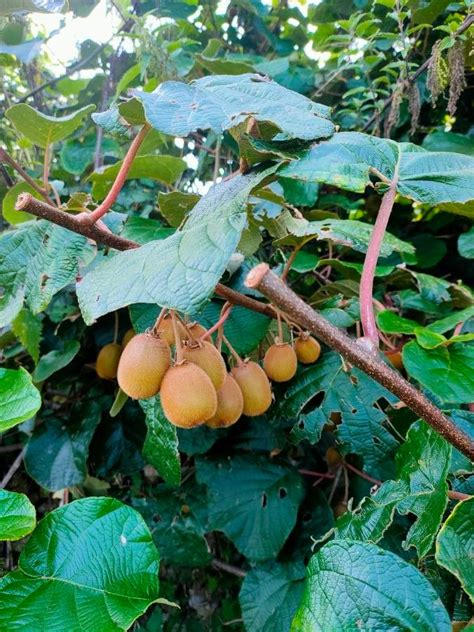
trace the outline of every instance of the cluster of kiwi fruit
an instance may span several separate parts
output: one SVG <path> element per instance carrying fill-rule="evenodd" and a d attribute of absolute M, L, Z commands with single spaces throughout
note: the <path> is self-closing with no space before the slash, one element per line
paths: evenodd
<path fill-rule="evenodd" d="M 96 369 L 99 376 L 110 379 L 117 378 L 121 390 L 132 399 L 146 399 L 159 393 L 164 414 L 171 423 L 182 428 L 192 428 L 202 424 L 215 428 L 227 427 L 237 422 L 242 415 L 253 417 L 265 414 L 272 402 L 272 392 L 269 378 L 277 382 L 287 381 L 295 375 L 298 360 L 306 364 L 316 361 L 319 356 L 320 348 L 316 340 L 302 332 L 295 342 L 294 346 L 276 341 L 267 351 L 262 368 L 258 363 L 248 359 L 242 360 L 226 340 L 235 361 L 233 368 L 228 372 L 223 356 L 203 327 L 199 323 L 186 324 L 174 313 L 169 313 L 159 318 L 154 328 L 144 333 L 136 334 L 131 330 L 125 335 L 122 345 L 111 343 L 102 348 L 97 359 Z"/>

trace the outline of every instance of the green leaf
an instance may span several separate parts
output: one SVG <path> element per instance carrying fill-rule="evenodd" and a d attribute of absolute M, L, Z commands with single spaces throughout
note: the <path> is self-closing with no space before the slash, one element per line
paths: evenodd
<path fill-rule="evenodd" d="M 335 243 L 350 247 L 359 252 L 366 252 L 369 244 L 373 228 L 373 226 L 356 220 L 352 220 L 328 219 L 319 221 L 308 221 L 304 219 L 298 219 L 292 218 L 292 222 L 285 226 L 287 233 L 298 238 L 314 237 L 318 239 L 327 239 Z M 389 233 L 385 233 L 380 252 L 380 257 L 388 257 L 394 252 L 410 253 L 415 251 L 413 245 L 407 242 L 402 241 Z"/>
<path fill-rule="evenodd" d="M 133 303 L 153 303 L 187 312 L 194 312 L 212 292 L 237 245 L 246 221 L 246 203 L 251 190 L 275 169 L 271 168 L 264 172 L 242 175 L 216 185 L 199 201 L 189 216 L 184 228 L 163 240 L 148 243 L 140 248 L 111 256 L 89 273 L 77 284 L 77 292 L 82 313 L 86 323 L 91 323 L 101 315 Z"/>
<path fill-rule="evenodd" d="M 30 355 L 36 364 L 38 362 L 42 328 L 42 322 L 38 317 L 34 315 L 27 309 L 22 309 L 15 318 L 12 323 L 12 329 L 15 335 Z"/>
<path fill-rule="evenodd" d="M 63 144 L 59 155 L 61 165 L 67 172 L 80 177 L 84 172 L 93 162 L 96 149 L 96 138 L 92 135 L 86 137 L 82 142 L 76 139 L 67 141 Z M 101 155 L 117 157 L 120 155 L 120 150 L 116 141 L 108 138 L 103 138 L 101 146 Z"/>
<path fill-rule="evenodd" d="M 431 151 L 454 152 L 474 156 L 474 141 L 471 137 L 456 133 L 436 130 L 427 135 L 423 140 L 422 145 L 425 149 Z"/>
<path fill-rule="evenodd" d="M 168 227 L 164 227 L 159 221 L 152 219 L 140 217 L 128 217 L 125 221 L 121 235 L 122 236 L 133 241 L 143 244 L 150 242 L 150 241 L 161 240 L 172 235 L 175 231 Z"/>
<path fill-rule="evenodd" d="M 154 541 L 160 551 L 163 561 L 179 567 L 199 567 L 209 564 L 212 558 L 209 546 L 204 536 L 206 531 L 199 508 L 199 503 L 196 497 L 186 494 L 181 489 L 179 496 L 174 494 L 165 486 L 161 486 L 153 492 L 153 498 L 134 499 L 133 505 L 143 516 L 152 531 Z"/>
<path fill-rule="evenodd" d="M 433 349 L 445 344 L 447 340 L 443 335 L 432 331 L 426 328 L 421 327 L 417 327 L 414 332 L 416 336 L 416 339 L 419 345 L 425 349 Z"/>
<path fill-rule="evenodd" d="M 364 460 L 365 468 L 371 475 L 386 479 L 393 474 L 392 465 L 388 457 L 394 452 L 397 442 L 383 425 L 386 416 L 375 404 L 382 398 L 393 402 L 393 397 L 383 388 L 360 371 L 346 372 L 340 356 L 335 353 L 325 353 L 316 364 L 299 369 L 297 374 L 288 387 L 277 410 L 277 417 L 290 421 L 298 420 L 292 432 L 296 440 L 306 439 L 313 443 L 317 442 L 323 425 L 332 412 L 341 412 L 342 423 L 338 428 L 338 437 L 343 443 L 346 451 L 361 455 Z M 311 401 L 323 395 L 321 402 L 314 411 L 308 411 Z M 300 416 L 304 408 L 306 415 Z"/>
<path fill-rule="evenodd" d="M 454 510 L 445 522 L 438 535 L 436 545 L 436 561 L 458 578 L 463 588 L 474 602 L 474 536 L 472 527 L 474 523 L 474 499 L 472 497 L 457 504 Z"/>
<path fill-rule="evenodd" d="M 346 540 L 329 542 L 310 560 L 303 599 L 291 628 L 293 632 L 324 632 L 328 630 L 416 630 L 420 632 L 445 632 L 451 628 L 450 619 L 436 591 L 417 569 L 395 555 L 372 544 Z"/>
<path fill-rule="evenodd" d="M 427 326 L 427 328 L 434 332 L 443 334 L 455 328 L 458 323 L 467 321 L 469 318 L 474 317 L 474 304 L 464 309 L 449 315 L 442 319 L 436 321 Z"/>
<path fill-rule="evenodd" d="M 240 552 L 252 561 L 261 561 L 276 557 L 296 523 L 298 507 L 303 497 L 303 488 L 301 478 L 295 470 L 269 461 L 267 458 L 252 456 L 236 456 L 225 460 L 209 459 L 201 459 L 196 462 L 197 480 L 207 486 L 209 502 L 209 521 L 211 529 L 222 531 L 235 545 Z"/>
<path fill-rule="evenodd" d="M 95 105 L 88 105 L 68 115 L 61 117 L 53 117 L 43 114 L 27 104 L 18 104 L 10 107 L 5 113 L 18 132 L 39 147 L 45 148 L 49 145 L 63 140 L 81 126 L 85 118 L 95 109 Z"/>
<path fill-rule="evenodd" d="M 164 155 L 140 155 L 135 158 L 127 175 L 127 180 L 143 178 L 150 178 L 167 185 L 173 184 L 181 175 L 186 167 L 186 163 L 180 158 Z M 117 175 L 122 164 L 122 160 L 99 171 L 93 173 L 89 179 L 93 182 L 92 193 L 95 199 L 103 199 L 106 195 Z"/>
<path fill-rule="evenodd" d="M 41 382 L 47 379 L 56 372 L 65 367 L 71 362 L 80 350 L 80 343 L 75 340 L 70 340 L 65 342 L 63 348 L 59 350 L 54 350 L 41 357 L 33 373 L 33 380 L 36 382 Z"/>
<path fill-rule="evenodd" d="M 299 159 L 282 168 L 279 173 L 283 176 L 309 182 L 325 183 L 356 192 L 362 193 L 370 183 L 369 177 L 371 168 L 375 169 L 390 181 L 393 177 L 397 163 L 399 168 L 397 191 L 402 195 L 418 202 L 434 205 L 449 202 L 463 203 L 473 199 L 472 180 L 474 173 L 474 157 L 448 152 L 428 152 L 417 146 L 409 143 L 400 143 L 355 132 L 342 132 L 335 135 L 329 140 L 316 145 Z"/>
<path fill-rule="evenodd" d="M 143 448 L 143 458 L 154 467 L 165 482 L 171 485 L 179 486 L 181 479 L 181 465 L 178 447 L 178 441 L 176 427 L 169 423 L 164 414 L 161 405 L 159 396 L 145 400 L 139 402 L 146 415 L 145 420 L 147 427 L 147 434 Z"/>
<path fill-rule="evenodd" d="M 57 13 L 61 11 L 65 3 L 65 0 L 5 0 L 0 8 L 0 15 L 11 15 L 15 13 L 29 12 L 40 13 Z"/>
<path fill-rule="evenodd" d="M 451 445 L 442 437 L 424 422 L 420 421 L 409 429 L 406 441 L 400 448 L 397 454 L 396 461 L 398 477 L 408 483 L 409 495 L 397 504 L 397 510 L 401 513 L 409 513 L 417 515 L 417 519 L 409 529 L 404 545 L 407 549 L 411 546 L 416 547 L 419 557 L 423 557 L 428 554 L 440 525 L 447 503 L 448 486 L 446 480 L 448 474 L 451 458 Z"/>
<path fill-rule="evenodd" d="M 403 363 L 408 374 L 437 396 L 442 402 L 451 403 L 471 403 L 474 390 L 474 373 L 472 369 L 474 361 L 474 345 L 457 343 L 448 346 L 442 346 L 430 350 L 422 348 L 417 342 L 413 341 L 403 346 Z"/>
<path fill-rule="evenodd" d="M 461 256 L 467 259 L 474 259 L 474 226 L 469 231 L 461 234 L 458 239 L 458 251 Z"/>
<path fill-rule="evenodd" d="M 43 424 L 36 428 L 28 444 L 25 456 L 25 467 L 31 477 L 42 487 L 50 491 L 56 491 L 84 483 L 87 476 L 87 462 L 89 446 L 95 430 L 101 420 L 101 406 L 96 402 L 90 401 L 73 406 L 67 420 L 56 418 L 47 418 Z"/>
<path fill-rule="evenodd" d="M 210 129 L 217 133 L 236 127 L 252 116 L 255 120 L 272 123 L 280 130 L 285 139 L 297 138 L 305 140 L 311 140 L 330 136 L 335 130 L 329 119 L 330 110 L 326 106 L 318 104 L 299 94 L 286 89 L 277 83 L 255 74 L 242 74 L 238 76 L 230 75 L 207 76 L 187 84 L 174 81 L 168 81 L 161 84 L 155 92 L 148 93 L 135 90 L 131 93 L 143 104 L 148 122 L 157 130 L 173 136 L 186 136 L 194 131 Z M 284 107 L 274 105 L 284 103 Z"/>
<path fill-rule="evenodd" d="M 377 317 L 377 324 L 382 331 L 386 333 L 393 333 L 414 334 L 415 329 L 419 328 L 419 323 L 413 320 L 401 317 L 396 313 L 389 310 L 378 312 Z"/>
<path fill-rule="evenodd" d="M 275 562 L 268 562 L 253 568 L 248 572 L 242 584 L 239 597 L 245 629 L 254 632 L 287 632 L 301 600 L 305 575 L 305 568 L 301 562 L 280 564 Z"/>
<path fill-rule="evenodd" d="M 16 182 L 7 192 L 3 198 L 2 205 L 2 213 L 5 220 L 13 225 L 19 224 L 26 221 L 34 220 L 35 216 L 23 211 L 17 211 L 15 208 L 16 201 L 19 194 L 25 192 L 30 193 L 35 199 L 42 199 L 39 193 L 29 184 L 25 182 Z"/>
<path fill-rule="evenodd" d="M 5 232 L 0 235 L 0 285 L 3 289 L 3 294 L 0 298 L 0 326 L 9 324 L 19 312 L 25 299 L 31 311 L 37 313 L 45 309 L 55 294 L 75 280 L 79 267 L 88 263 L 95 253 L 95 247 L 91 246 L 84 237 L 46 221 L 37 221 L 32 224 L 28 223 L 17 229 Z"/>
<path fill-rule="evenodd" d="M 198 202 L 201 196 L 190 193 L 185 193 L 178 191 L 171 191 L 173 192 L 166 193 L 160 192 L 158 195 L 159 212 L 167 221 L 172 227 L 177 228 L 180 226 L 185 217 Z"/>
<path fill-rule="evenodd" d="M 112 498 L 85 498 L 71 503 L 50 513 L 40 522 L 19 557 L 19 568 L 0 579 L 0 627 L 5 630 L 49 630 L 56 629 L 79 630 L 87 628 L 88 632 L 113 632 L 127 629 L 158 597 L 158 579 L 159 557 L 149 531 L 140 515 L 135 510 Z"/>
<path fill-rule="evenodd" d="M 375 543 L 381 539 L 393 521 L 395 510 L 402 514 L 410 513 L 416 515 L 416 520 L 411 524 L 403 548 L 416 547 L 419 556 L 424 557 L 429 553 L 436 534 L 439 528 L 448 500 L 447 494 L 448 488 L 446 480 L 451 462 L 451 446 L 425 423 L 420 421 L 409 429 L 405 443 L 399 449 L 396 459 L 398 479 L 384 482 L 370 497 L 365 497 L 355 511 L 346 513 L 336 521 L 335 537 L 341 539 L 368 540 Z"/>
<path fill-rule="evenodd" d="M 0 433 L 34 416 L 41 406 L 41 397 L 39 392 L 32 382 L 31 377 L 24 369 L 15 370 L 11 369 L 0 368 Z"/>
<path fill-rule="evenodd" d="M 35 528 L 36 522 L 36 513 L 35 508 L 25 494 L 8 491 L 0 489 L 0 541 L 9 540 L 7 541 L 17 540 L 29 534 Z"/>

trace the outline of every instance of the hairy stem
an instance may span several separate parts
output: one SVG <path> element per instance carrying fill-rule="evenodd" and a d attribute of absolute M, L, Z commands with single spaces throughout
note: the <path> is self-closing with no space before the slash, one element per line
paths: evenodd
<path fill-rule="evenodd" d="M 216 331 L 221 327 L 222 327 L 229 316 L 233 305 L 229 305 L 224 309 L 222 310 L 221 315 L 218 321 L 201 336 L 199 340 L 205 340 L 208 338 Z"/>
<path fill-rule="evenodd" d="M 150 128 L 149 124 L 145 124 L 134 139 L 129 148 L 113 184 L 107 195 L 103 201 L 93 212 L 81 214 L 77 216 L 77 220 L 88 225 L 92 225 L 105 215 L 115 202 L 126 180 L 130 169 L 140 147 Z"/>
<path fill-rule="evenodd" d="M 248 274 L 246 281 L 247 287 L 259 290 L 274 304 L 302 326 L 310 331 L 330 347 L 338 352 L 347 361 L 363 371 L 394 394 L 444 438 L 469 458 L 474 460 L 474 442 L 463 432 L 438 408 L 397 372 L 384 363 L 381 358 L 369 355 L 364 347 L 317 313 L 281 281 L 279 277 L 271 272 L 267 264 L 260 264 Z"/>
<path fill-rule="evenodd" d="M 393 207 L 396 195 L 397 177 L 396 172 L 389 188 L 386 192 L 383 197 L 371 237 L 365 259 L 360 284 L 360 309 L 361 319 L 364 336 L 368 337 L 378 349 L 379 343 L 379 336 L 374 314 L 373 299 L 373 286 L 376 266 L 379 256 L 382 243 Z"/>

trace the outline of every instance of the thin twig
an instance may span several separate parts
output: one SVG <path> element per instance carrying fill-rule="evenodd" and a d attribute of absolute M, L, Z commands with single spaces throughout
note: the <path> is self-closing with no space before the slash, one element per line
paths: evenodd
<path fill-rule="evenodd" d="M 51 200 L 46 192 L 40 187 L 38 185 L 34 179 L 30 177 L 16 161 L 2 148 L 0 148 L 0 162 L 4 162 L 14 169 L 33 189 L 39 193 L 47 203 L 54 207 L 55 203 Z"/>
<path fill-rule="evenodd" d="M 241 569 L 235 566 L 228 564 L 217 559 L 212 560 L 212 566 L 218 570 L 222 570 L 226 572 L 241 578 L 245 577 L 247 573 Z"/>
<path fill-rule="evenodd" d="M 394 394 L 421 418 L 425 420 L 431 427 L 470 459 L 474 461 L 474 442 L 449 418 L 401 375 L 383 362 L 378 355 L 369 354 L 364 346 L 333 325 L 314 310 L 289 288 L 277 275 L 272 272 L 267 264 L 260 264 L 248 274 L 246 281 L 247 287 L 259 290 L 274 304 L 285 312 L 294 320 L 314 334 L 330 347 L 339 353 L 348 362 L 360 369 Z"/>
<path fill-rule="evenodd" d="M 7 472 L 0 483 L 0 489 L 4 489 L 7 486 L 11 479 L 19 468 L 23 460 L 26 449 L 26 445 L 18 455 Z"/>

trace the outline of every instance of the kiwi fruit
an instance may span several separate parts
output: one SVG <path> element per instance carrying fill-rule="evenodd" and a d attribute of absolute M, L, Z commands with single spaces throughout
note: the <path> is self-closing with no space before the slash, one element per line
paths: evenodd
<path fill-rule="evenodd" d="M 187 324 L 187 328 L 191 334 L 194 339 L 198 339 L 199 338 L 204 334 L 207 332 L 206 328 L 201 325 L 197 322 L 194 322 L 190 324 Z"/>
<path fill-rule="evenodd" d="M 151 397 L 158 393 L 164 376 L 171 364 L 171 354 L 169 345 L 162 338 L 149 333 L 142 333 L 133 337 L 124 349 L 119 363 L 117 376 L 120 388 L 130 397 L 134 399 L 143 399 Z"/>
<path fill-rule="evenodd" d="M 316 362 L 320 356 L 321 350 L 319 342 L 314 338 L 308 334 L 302 334 L 295 340 L 294 347 L 298 361 L 303 364 L 310 364 Z"/>
<path fill-rule="evenodd" d="M 227 427 L 237 422 L 242 415 L 244 403 L 242 391 L 234 378 L 231 374 L 227 374 L 222 386 L 217 392 L 217 409 L 215 415 L 205 423 L 212 428 L 220 428 Z"/>
<path fill-rule="evenodd" d="M 187 343 L 183 348 L 183 358 L 188 361 L 200 367 L 210 378 L 216 390 L 219 390 L 223 385 L 227 372 L 225 363 L 223 358 L 219 351 L 208 341 L 201 341 L 194 344 Z"/>
<path fill-rule="evenodd" d="M 403 366 L 403 361 L 401 352 L 399 351 L 395 351 L 386 354 L 386 358 L 388 359 L 392 366 L 398 370 L 402 370 L 404 365 Z"/>
<path fill-rule="evenodd" d="M 160 397 L 163 410 L 166 417 L 173 425 L 183 428 L 192 428 L 202 424 L 213 417 L 217 410 L 217 394 L 210 377 L 198 365 L 185 361 L 172 367 L 166 372 L 161 386 Z"/>
<path fill-rule="evenodd" d="M 295 351 L 291 345 L 287 343 L 276 343 L 269 347 L 265 355 L 263 362 L 263 367 L 268 377 L 275 382 L 285 382 L 293 378 L 297 370 L 297 357 Z"/>
<path fill-rule="evenodd" d="M 127 346 L 127 345 L 134 336 L 136 335 L 134 330 L 132 329 L 128 329 L 124 335 L 122 339 L 122 343 L 121 343 L 123 348 Z"/>
<path fill-rule="evenodd" d="M 101 348 L 97 357 L 96 364 L 96 370 L 98 377 L 106 379 L 116 379 L 118 367 L 122 351 L 121 345 L 114 343 L 110 343 Z"/>
<path fill-rule="evenodd" d="M 252 361 L 246 361 L 239 364 L 232 369 L 231 373 L 242 391 L 244 404 L 243 407 L 243 414 L 250 417 L 262 415 L 270 406 L 272 402 L 272 395 L 271 386 L 265 371 L 256 363 Z"/>

